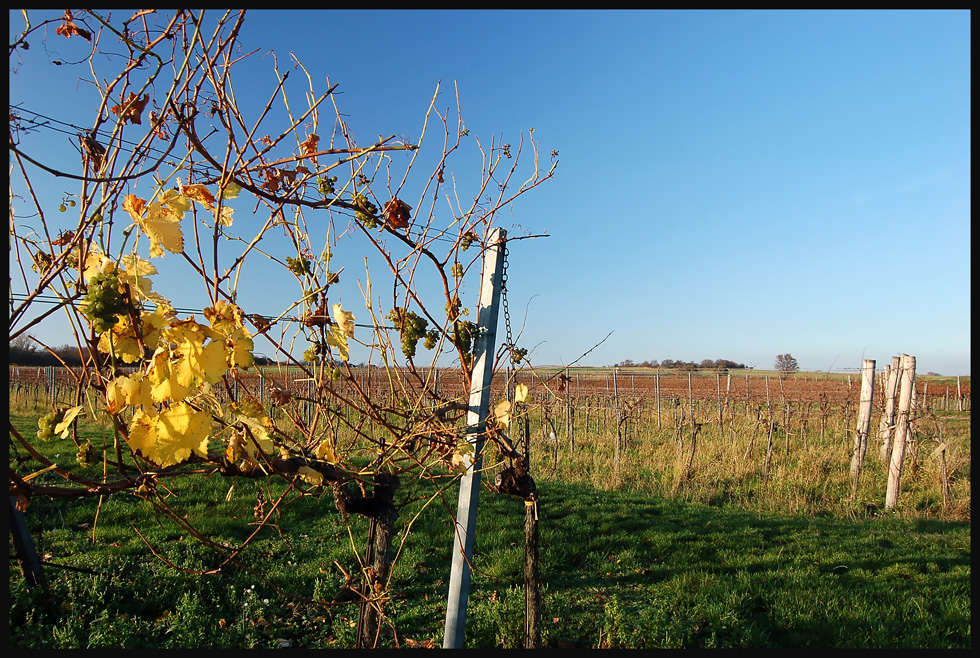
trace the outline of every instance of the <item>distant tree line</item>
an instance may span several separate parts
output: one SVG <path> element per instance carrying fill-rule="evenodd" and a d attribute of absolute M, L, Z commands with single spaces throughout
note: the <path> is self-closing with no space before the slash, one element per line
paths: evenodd
<path fill-rule="evenodd" d="M 612 367 L 641 367 L 658 368 L 676 370 L 718 370 L 741 369 L 748 368 L 745 364 L 723 359 L 713 360 L 709 359 L 705 359 L 698 363 L 685 361 L 666 359 L 662 361 L 655 360 L 649 361 L 635 362 L 629 359 L 623 361 L 615 364 Z"/>

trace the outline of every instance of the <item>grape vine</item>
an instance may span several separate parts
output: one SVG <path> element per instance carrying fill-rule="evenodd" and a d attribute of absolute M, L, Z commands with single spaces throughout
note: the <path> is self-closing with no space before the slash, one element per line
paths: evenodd
<path fill-rule="evenodd" d="M 78 467 L 103 464 L 101 482 L 91 482 L 38 456 L 34 473 L 11 473 L 11 492 L 25 507 L 45 477 L 64 477 L 59 496 L 138 490 L 143 501 L 169 511 L 166 489 L 153 484 L 161 477 L 207 474 L 259 481 L 281 477 L 294 493 L 265 501 L 269 508 L 285 507 L 296 495 L 329 493 L 341 515 L 360 514 L 389 528 L 398 518 L 400 482 L 455 475 L 467 449 L 465 405 L 433 388 L 436 369 L 452 368 L 468 384 L 476 329 L 462 300 L 483 256 L 480 249 L 504 209 L 552 177 L 555 169 L 539 170 L 538 144 L 531 139 L 484 145 L 466 134 L 461 117 L 436 109 L 437 85 L 430 106 L 419 109 L 430 129 L 418 144 L 399 137 L 407 129 L 398 125 L 365 146 L 354 138 L 332 88 L 296 87 L 273 58 L 252 57 L 253 45 L 238 42 L 246 11 L 228 11 L 218 19 L 190 10 L 143 10 L 131 19 L 90 9 L 25 24 L 9 50 L 12 58 L 32 44 L 53 39 L 72 54 L 58 70 L 77 72 L 93 130 L 82 133 L 70 155 L 45 151 L 16 117 L 27 105 L 11 93 L 11 258 L 24 266 L 11 269 L 10 340 L 26 337 L 34 326 L 62 323 L 63 314 L 40 311 L 43 304 L 57 299 L 84 362 L 75 391 L 38 419 L 36 436 L 26 438 L 11 425 L 11 441 L 41 456 L 31 443 L 71 437 Z M 372 567 L 379 594 L 368 600 L 361 636 L 373 643 L 385 599 L 390 555 L 379 549 Z M 229 80 L 243 79 L 275 89 L 264 108 L 242 108 Z M 482 164 L 469 176 L 454 171 L 454 193 L 445 212 L 442 186 L 459 152 Z M 355 362 L 383 372 L 391 394 L 382 399 L 355 377 Z M 84 415 L 107 428 L 107 442 L 78 439 L 77 419 Z M 181 520 L 181 532 L 215 547 L 191 515 Z M 395 157 L 424 148 L 434 164 L 431 172 L 419 171 L 421 159 Z M 160 281 L 177 281 L 173 298 L 158 291 Z M 416 365 L 420 343 L 433 359 L 425 366 Z M 60 107 L 34 107 L 39 116 L 58 116 Z M 305 384 L 299 391 L 286 386 L 282 372 Z M 60 192 L 62 180 L 78 180 L 77 190 Z M 220 78 L 214 76 L 213 62 L 224 62 Z M 256 368 L 259 355 L 275 366 Z M 340 276 L 356 264 L 358 274 Z M 321 117 L 332 104 L 335 117 Z"/>

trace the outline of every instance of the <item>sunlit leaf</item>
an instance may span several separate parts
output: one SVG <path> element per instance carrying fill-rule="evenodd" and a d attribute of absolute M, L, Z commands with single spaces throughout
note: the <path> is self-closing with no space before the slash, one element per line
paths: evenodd
<path fill-rule="evenodd" d="M 203 314 L 208 321 L 212 329 L 225 336 L 229 335 L 239 328 L 243 327 L 243 315 L 240 308 L 236 305 L 219 299 L 213 306 L 204 309 Z"/>
<path fill-rule="evenodd" d="M 191 206 L 191 201 L 185 196 L 178 191 L 173 189 L 169 189 L 163 191 L 160 195 L 160 203 L 164 204 L 180 218 L 183 218 L 185 212 L 189 210 Z"/>
<path fill-rule="evenodd" d="M 257 419 L 249 416 L 240 416 L 239 420 L 250 430 L 252 437 L 256 441 L 246 440 L 244 446 L 247 453 L 251 457 L 256 458 L 259 451 L 268 455 L 272 453 L 274 448 L 274 442 L 269 431 L 272 426 L 271 420 L 266 416 Z"/>
<path fill-rule="evenodd" d="M 215 211 L 215 218 L 217 223 L 228 228 L 233 225 L 233 217 L 234 209 L 224 205 Z"/>
<path fill-rule="evenodd" d="M 346 337 L 353 337 L 354 329 L 354 322 L 355 318 L 352 312 L 341 310 L 341 303 L 337 303 L 332 306 L 334 319 L 337 325 Z"/>
<path fill-rule="evenodd" d="M 95 276 L 100 273 L 107 273 L 116 270 L 116 263 L 98 250 L 90 250 L 87 254 L 82 272 L 82 276 L 86 282 L 90 283 Z"/>
<path fill-rule="evenodd" d="M 338 460 L 335 452 L 333 440 L 328 437 L 323 437 L 317 447 L 316 454 L 317 458 L 328 462 L 332 464 L 336 464 Z"/>
<path fill-rule="evenodd" d="M 250 334 L 244 327 L 240 327 L 230 334 L 225 342 L 228 349 L 228 366 L 232 368 L 248 368 L 255 364 L 253 353 L 254 343 Z"/>
<path fill-rule="evenodd" d="M 507 400 L 501 400 L 494 406 L 494 416 L 499 423 L 508 427 L 511 419 L 511 402 Z"/>
<path fill-rule="evenodd" d="M 514 398 L 516 403 L 521 403 L 526 401 L 529 393 L 529 389 L 527 385 L 523 384 L 517 384 L 515 388 Z"/>
<path fill-rule="evenodd" d="M 128 440 L 131 448 L 138 451 L 147 459 L 155 463 L 160 463 L 156 453 L 156 439 L 157 427 L 155 418 L 142 409 L 137 409 L 134 413 L 129 425 Z"/>
<path fill-rule="evenodd" d="M 465 474 L 475 461 L 475 450 L 473 446 L 467 442 L 460 442 L 456 448 L 450 459 L 450 469 L 457 472 Z"/>
<path fill-rule="evenodd" d="M 212 193 L 203 185 L 197 184 L 191 184 L 187 185 L 179 185 L 179 191 L 186 197 L 210 208 L 213 206 L 216 200 Z"/>
<path fill-rule="evenodd" d="M 331 326 L 330 331 L 325 335 L 327 344 L 337 349 L 341 358 L 345 362 L 349 360 L 349 355 L 348 338 L 353 337 L 354 327 L 354 315 L 350 312 L 341 309 L 341 304 L 338 303 L 333 305 L 333 314 L 335 322 Z"/>
<path fill-rule="evenodd" d="M 66 438 L 68 437 L 70 425 L 83 409 L 83 406 L 77 406 L 69 409 L 64 412 L 63 420 L 54 427 L 53 434 L 61 434 L 61 438 Z"/>
<path fill-rule="evenodd" d="M 322 484 L 324 479 L 321 473 L 307 466 L 301 466 L 298 470 L 299 476 L 304 480 L 315 486 Z"/>
<path fill-rule="evenodd" d="M 227 351 L 223 341 L 211 341 L 207 345 L 194 341 L 186 341 L 179 344 L 173 351 L 178 360 L 171 365 L 171 370 L 178 383 L 187 387 L 197 386 L 205 382 L 212 383 L 218 381 L 227 369 Z"/>
<path fill-rule="evenodd" d="M 234 181 L 229 181 L 220 193 L 220 198 L 223 200 L 233 199 L 238 197 L 242 189 L 242 187 Z"/>
<path fill-rule="evenodd" d="M 168 400 L 176 401 L 183 400 L 186 396 L 189 390 L 188 386 L 180 384 L 172 374 L 170 361 L 171 355 L 170 348 L 164 344 L 157 348 L 152 358 L 151 365 L 147 372 L 147 376 L 151 384 L 151 394 L 154 401 L 161 402 Z"/>
<path fill-rule="evenodd" d="M 168 409 L 160 412 L 156 419 L 156 437 L 155 446 L 157 458 L 156 462 L 164 467 L 175 465 L 187 460 L 192 453 L 206 458 L 210 427 L 210 416 L 205 412 L 196 410 L 185 402 L 180 402 L 173 405 Z"/>
<path fill-rule="evenodd" d="M 155 257 L 163 255 L 164 249 L 173 253 L 181 253 L 183 249 L 183 237 L 180 225 L 181 216 L 169 206 L 159 202 L 154 202 L 147 206 L 145 200 L 139 198 L 134 195 L 126 195 L 122 208 L 127 211 L 135 222 L 151 240 L 150 256 Z"/>

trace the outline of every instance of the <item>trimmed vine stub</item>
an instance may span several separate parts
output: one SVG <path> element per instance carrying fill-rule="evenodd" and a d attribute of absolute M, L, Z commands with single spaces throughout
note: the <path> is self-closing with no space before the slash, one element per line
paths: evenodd
<path fill-rule="evenodd" d="M 63 328 L 82 360 L 72 393 L 57 400 L 32 437 L 10 428 L 11 441 L 33 459 L 25 472 L 10 472 L 10 490 L 25 510 L 34 496 L 92 496 L 135 490 L 140 498 L 165 510 L 165 479 L 213 474 L 258 481 L 279 477 L 303 494 L 332 493 L 340 514 L 371 518 L 377 561 L 360 599 L 374 609 L 361 635 L 365 643 L 382 616 L 387 584 L 381 537 L 394 527 L 399 499 L 415 496 L 407 482 L 451 476 L 470 453 L 466 399 L 441 395 L 431 383 L 454 375 L 469 384 L 475 370 L 473 345 L 481 340 L 462 294 L 491 242 L 498 212 L 552 177 L 557 161 L 539 171 L 538 145 L 532 139 L 480 142 L 465 135 L 459 113 L 436 110 L 439 85 L 424 113 L 426 129 L 416 142 L 395 138 L 406 128 L 394 125 L 389 136 L 358 144 L 331 87 L 315 90 L 317 75 L 293 58 L 283 72 L 275 58 L 260 57 L 261 45 L 239 43 L 247 12 L 140 11 L 130 17 L 83 10 L 33 15 L 11 45 L 11 259 L 10 340 L 71 318 Z M 80 76 L 72 107 L 33 107 L 19 98 L 19 78 L 42 84 L 53 66 Z M 80 151 L 56 152 L 35 139 L 61 119 L 78 127 Z M 79 465 L 52 464 L 37 447 L 44 439 L 75 442 Z M 107 427 L 109 451 L 78 438 L 79 419 Z M 239 106 L 241 81 L 268 86 L 265 107 Z M 471 176 L 453 169 L 456 156 L 468 152 L 480 166 Z M 46 61 L 46 40 L 56 40 L 63 61 Z M 182 522 L 185 534 L 204 539 L 192 515 Z M 383 397 L 359 373 L 388 383 Z M 263 509 L 281 508 L 294 498 L 284 493 Z M 44 303 L 58 299 L 58 313 L 45 312 Z M 301 388 L 281 383 L 286 372 Z M 215 78 L 212 63 L 222 62 L 222 75 Z M 78 186 L 70 193 L 60 189 L 67 180 Z M 395 157 L 419 150 L 426 158 Z M 363 276 L 340 274 L 356 266 Z M 452 195 L 441 189 L 451 179 Z"/>

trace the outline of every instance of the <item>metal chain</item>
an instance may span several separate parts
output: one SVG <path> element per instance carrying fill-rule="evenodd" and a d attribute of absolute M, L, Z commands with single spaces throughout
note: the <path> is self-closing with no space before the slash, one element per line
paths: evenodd
<path fill-rule="evenodd" d="M 515 345 L 513 343 L 511 321 L 507 293 L 508 267 L 508 258 L 509 252 L 506 239 L 505 238 L 503 248 L 503 259 L 501 285 L 501 301 L 504 314 L 506 333 L 506 340 L 505 345 L 512 354 Z"/>

